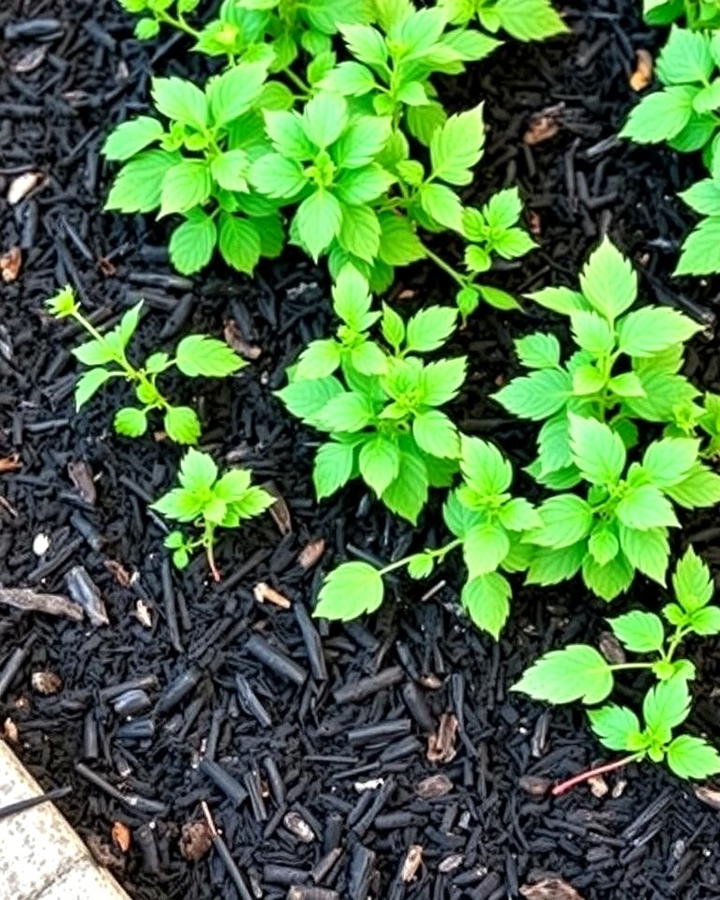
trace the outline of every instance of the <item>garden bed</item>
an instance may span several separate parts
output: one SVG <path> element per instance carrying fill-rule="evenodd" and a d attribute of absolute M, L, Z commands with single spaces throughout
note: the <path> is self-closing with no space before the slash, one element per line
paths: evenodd
<path fill-rule="evenodd" d="M 0 287 L 0 459 L 19 461 L 0 474 L 0 585 L 62 593 L 68 571 L 82 565 L 101 591 L 110 623 L 99 627 L 3 607 L 0 629 L 1 665 L 23 647 L 22 661 L 0 697 L 5 736 L 43 786 L 73 785 L 58 805 L 134 898 L 234 896 L 225 865 L 214 851 L 188 862 L 178 843 L 206 800 L 253 897 L 283 898 L 291 885 L 321 886 L 343 898 L 465 898 L 498 900 L 546 878 L 561 878 L 587 900 L 718 897 L 718 813 L 660 766 L 635 765 L 597 785 L 551 800 L 547 787 L 604 757 L 577 709 L 548 709 L 508 690 L 544 650 L 601 633 L 607 608 L 576 580 L 554 589 L 518 588 L 509 623 L 498 644 L 475 629 L 460 613 L 452 561 L 426 584 L 397 579 L 381 612 L 349 626 L 307 623 L 323 571 L 346 557 L 394 558 L 439 536 L 437 505 L 413 529 L 385 511 L 356 485 L 317 505 L 309 476 L 317 435 L 292 419 L 271 392 L 284 384 L 284 370 L 309 338 L 326 335 L 331 322 L 327 276 L 293 253 L 248 279 L 217 264 L 199 278 L 180 278 L 166 262 L 163 223 L 102 213 L 109 175 L 98 149 L 111 126 L 145 109 L 150 71 L 161 59 L 165 74 L 204 75 L 183 36 L 141 46 L 114 2 L 15 2 L 0 14 L 5 33 L 0 84 L 0 252 L 19 246 L 22 260 L 17 279 Z M 691 159 L 613 139 L 635 97 L 628 83 L 637 47 L 655 48 L 659 34 L 643 26 L 632 0 L 589 0 L 564 11 L 573 36 L 527 47 L 511 42 L 444 89 L 446 104 L 462 109 L 484 98 L 489 129 L 485 159 L 465 197 L 480 204 L 490 191 L 518 182 L 540 249 L 492 274 L 494 284 L 519 293 L 550 284 L 572 284 L 589 249 L 606 233 L 635 260 L 644 297 L 678 306 L 708 327 L 692 344 L 687 371 L 703 390 L 720 389 L 715 285 L 669 276 L 689 219 L 675 195 L 697 175 Z M 205 429 L 202 443 L 220 459 L 247 464 L 282 499 L 273 512 L 218 545 L 222 583 L 210 584 L 201 558 L 181 575 L 169 568 L 161 523 L 146 504 L 172 485 L 179 451 L 164 440 L 128 441 L 108 429 L 118 394 L 113 387 L 76 416 L 71 398 L 76 369 L 69 352 L 77 332 L 42 315 L 42 302 L 67 282 L 103 322 L 144 296 L 142 350 L 193 331 L 241 336 L 252 365 L 231 380 L 173 384 L 176 395 L 198 406 Z M 512 419 L 488 397 L 515 372 L 511 339 L 536 325 L 542 310 L 506 314 L 482 307 L 454 339 L 453 350 L 470 355 L 472 375 L 453 410 L 462 431 L 495 439 L 519 466 L 531 460 L 536 430 Z M 690 649 L 699 672 L 694 723 L 718 743 L 717 648 L 713 640 Z M 133 739 L 113 706 L 115 686 L 139 679 L 150 700 L 154 735 Z M 452 288 L 443 276 L 419 264 L 402 272 L 393 290 L 398 303 L 445 302 Z M 713 567 L 720 565 L 716 519 L 710 510 L 683 514 L 684 532 Z M 428 760 L 428 736 L 443 718 L 459 725 L 450 762 Z M 251 794 L 236 806 L 217 785 L 217 774 L 200 761 L 210 741 L 216 760 Z M 641 596 L 647 608 L 660 607 L 663 591 L 638 579 L 629 595 L 612 606 L 620 612 Z M 38 172 L 35 190 L 15 206 L 5 199 L 15 178 Z M 257 584 L 266 583 L 291 600 L 289 610 L 255 598 Z M 557 134 L 533 145 L 522 139 L 540 116 Z M 59 689 L 45 696 L 31 686 L 38 671 L 60 676 Z M 295 665 L 283 676 L 258 637 L 291 657 Z M 423 848 L 415 881 L 401 878 L 412 846 Z M 127 851 L 112 846 L 111 831 L 120 821 L 133 835 Z M 270 723 L 248 711 L 247 687 L 260 699 Z M 577 895 L 556 885 L 555 892 L 524 895 L 572 900 Z M 56 18 L 24 33 L 9 23 Z M 111 796 L 87 771 L 119 788 L 124 798 Z M 316 868 L 337 848 L 327 874 Z"/>

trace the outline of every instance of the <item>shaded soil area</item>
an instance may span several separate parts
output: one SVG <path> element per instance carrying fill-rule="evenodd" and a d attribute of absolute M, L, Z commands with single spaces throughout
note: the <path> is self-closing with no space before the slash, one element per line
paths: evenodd
<path fill-rule="evenodd" d="M 326 277 L 293 254 L 249 280 L 216 266 L 198 279 L 178 278 L 166 262 L 163 227 L 144 217 L 109 216 L 101 211 L 110 173 L 97 154 L 109 126 L 146 109 L 150 73 L 203 74 L 182 37 L 143 47 L 133 40 L 129 21 L 112 2 L 14 0 L 0 12 L 0 252 L 19 247 L 22 261 L 18 279 L 0 287 L 0 460 L 19 458 L 0 475 L 0 585 L 63 593 L 68 572 L 82 566 L 105 600 L 110 624 L 100 627 L 4 608 L 0 622 L 0 723 L 22 759 L 46 787 L 73 785 L 59 806 L 135 899 L 233 897 L 236 890 L 219 855 L 207 847 L 200 805 L 205 800 L 243 877 L 248 898 L 494 900 L 509 897 L 603 900 L 719 897 L 718 813 L 664 771 L 647 764 L 608 778 L 604 797 L 583 787 L 553 801 L 547 786 L 603 758 L 578 709 L 548 710 L 508 691 L 523 669 L 545 649 L 601 634 L 607 608 L 574 581 L 555 591 L 517 588 L 511 620 L 498 644 L 476 632 L 459 611 L 453 562 L 429 583 L 393 582 L 390 599 L 376 616 L 344 627 L 309 621 L 322 573 L 347 556 L 389 559 L 442 538 L 437 499 L 415 531 L 389 516 L 356 485 L 318 506 L 311 493 L 310 468 L 317 436 L 298 426 L 272 396 L 299 347 L 331 326 Z M 641 268 L 644 295 L 689 310 L 709 326 L 691 350 L 687 372 L 705 389 L 719 390 L 716 284 L 669 278 L 680 240 L 691 221 L 674 194 L 696 176 L 692 162 L 660 150 L 619 146 L 613 136 L 635 96 L 627 85 L 637 47 L 655 49 L 662 36 L 643 27 L 630 0 L 588 0 L 566 10 L 573 37 L 530 47 L 509 44 L 443 92 L 458 109 L 484 97 L 489 128 L 486 159 L 467 198 L 477 203 L 503 185 L 519 182 L 541 249 L 491 275 L 497 284 L 517 292 L 573 280 L 589 248 L 607 231 Z M 229 322 L 260 355 L 242 374 L 223 383 L 168 383 L 170 394 L 198 406 L 204 425 L 204 445 L 220 460 L 248 465 L 283 498 L 274 511 L 220 544 L 221 585 L 209 584 L 202 559 L 181 575 L 171 570 L 161 546 L 164 524 L 147 511 L 147 501 L 172 485 L 179 452 L 163 440 L 117 438 L 109 426 L 123 389 L 107 389 L 78 416 L 72 408 L 74 329 L 45 320 L 40 305 L 58 286 L 70 282 L 98 322 L 107 323 L 141 296 L 147 301 L 137 349 L 144 353 L 195 329 L 221 335 Z M 469 355 L 472 375 L 453 412 L 466 431 L 494 438 L 520 466 L 531 458 L 535 430 L 510 420 L 488 395 L 514 372 L 511 339 L 542 322 L 541 310 L 522 315 L 479 311 L 452 348 Z M 719 741 L 716 644 L 690 647 L 699 671 L 693 728 Z M 411 303 L 449 299 L 452 285 L 421 265 L 402 273 L 396 290 Z M 717 570 L 720 562 L 715 518 L 707 512 L 683 515 L 684 532 Z M 614 610 L 662 604 L 662 590 L 640 580 Z M 539 114 L 558 126 L 555 136 L 529 147 L 522 137 Z M 291 600 L 290 610 L 256 602 L 253 588 L 263 581 Z M 12 184 L 37 172 L 37 185 L 16 205 L 7 200 Z M 573 886 L 543 894 L 519 889 L 550 877 Z M 446 736 L 446 761 L 429 760 L 428 735 Z M 642 695 L 643 683 L 628 680 L 622 690 L 630 703 Z M 414 880 L 404 880 L 409 855 L 422 853 Z"/>

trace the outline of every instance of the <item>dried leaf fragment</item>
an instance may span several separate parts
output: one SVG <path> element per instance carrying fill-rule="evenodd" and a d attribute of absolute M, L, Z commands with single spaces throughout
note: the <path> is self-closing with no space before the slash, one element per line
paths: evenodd
<path fill-rule="evenodd" d="M 136 604 L 136 608 L 135 613 L 136 617 L 141 624 L 148 629 L 152 627 L 152 619 L 149 608 L 147 606 L 140 598 Z"/>
<path fill-rule="evenodd" d="M 643 48 L 636 50 L 636 67 L 630 77 L 629 82 L 631 88 L 635 91 L 641 91 L 651 83 L 653 76 L 653 58 L 649 51 Z"/>
<path fill-rule="evenodd" d="M 52 695 L 57 693 L 63 688 L 63 680 L 55 673 L 48 670 L 34 672 L 31 677 L 31 683 L 34 690 L 38 693 L 45 695 Z"/>
<path fill-rule="evenodd" d="M 260 347 L 251 344 L 245 339 L 239 326 L 234 319 L 227 319 L 224 324 L 224 338 L 227 344 L 236 352 L 246 360 L 253 361 L 259 358 L 263 352 Z"/>
<path fill-rule="evenodd" d="M 716 790 L 704 785 L 694 787 L 695 796 L 704 803 L 715 809 L 720 810 L 720 790 Z"/>
<path fill-rule="evenodd" d="M 528 146 L 533 146 L 552 138 L 559 132 L 561 125 L 561 115 L 564 109 L 564 104 L 557 104 L 557 105 L 546 108 L 531 115 L 526 132 L 523 137 L 523 142 Z"/>
<path fill-rule="evenodd" d="M 92 470 L 87 462 L 83 460 L 69 462 L 67 468 L 69 477 L 83 500 L 91 505 L 95 505 L 97 494 L 95 483 Z"/>
<path fill-rule="evenodd" d="M 305 570 L 312 568 L 317 563 L 324 553 L 325 547 L 325 541 L 321 537 L 308 543 L 300 552 L 297 559 L 299 565 Z"/>
<path fill-rule="evenodd" d="M 22 463 L 20 457 L 17 453 L 13 453 L 8 457 L 0 458 L 0 473 L 7 472 L 17 471 L 22 468 Z"/>
<path fill-rule="evenodd" d="M 609 791 L 608 784 L 602 776 L 594 776 L 588 779 L 588 783 L 590 790 L 594 797 L 601 799 L 607 795 Z"/>
<path fill-rule="evenodd" d="M 3 737 L 9 742 L 17 744 L 19 739 L 19 735 L 17 726 L 13 720 L 9 717 L 3 721 Z"/>
<path fill-rule="evenodd" d="M 284 596 L 265 582 L 259 582 L 253 589 L 254 596 L 259 603 L 269 602 L 283 609 L 289 609 L 291 605 L 290 601 Z"/>
<path fill-rule="evenodd" d="M 42 64 L 49 50 L 49 45 L 45 44 L 36 47 L 23 54 L 12 66 L 12 70 L 18 74 L 24 74 L 32 72 Z"/>
<path fill-rule="evenodd" d="M 22 255 L 20 247 L 14 246 L 0 256 L 0 274 L 5 283 L 11 283 L 15 281 L 19 274 L 22 262 Z"/>
<path fill-rule="evenodd" d="M 111 835 L 113 842 L 123 853 L 127 853 L 131 844 L 131 834 L 130 830 L 126 824 L 120 821 L 115 821 L 111 830 Z"/>
<path fill-rule="evenodd" d="M 519 787 L 532 796 L 537 797 L 542 797 L 546 795 L 552 786 L 550 779 L 540 776 L 524 775 L 519 778 Z"/>
<path fill-rule="evenodd" d="M 530 900 L 583 900 L 583 898 L 571 885 L 559 878 L 546 878 L 532 885 L 525 885 L 519 888 L 520 894 Z"/>
<path fill-rule="evenodd" d="M 441 716 L 436 733 L 428 737 L 427 759 L 431 762 L 438 763 L 446 763 L 453 760 L 457 752 L 455 745 L 458 727 L 457 718 L 451 713 L 445 713 Z"/>
<path fill-rule="evenodd" d="M 269 511 L 277 526 L 280 533 L 284 536 L 292 532 L 292 523 L 289 508 L 286 502 L 272 481 L 263 485 L 270 495 L 276 498 Z"/>
<path fill-rule="evenodd" d="M 196 862 L 206 855 L 212 844 L 212 836 L 208 825 L 204 822 L 190 822 L 183 824 L 179 844 L 181 855 L 187 860 L 191 862 Z"/>
<path fill-rule="evenodd" d="M 113 576 L 115 580 L 122 588 L 129 588 L 132 582 L 132 577 L 127 571 L 122 564 L 115 560 L 108 559 L 104 561 L 104 566 L 109 573 Z"/>
<path fill-rule="evenodd" d="M 296 812 L 290 810 L 283 818 L 283 824 L 294 836 L 304 843 L 312 843 L 315 839 L 315 835 L 308 823 Z"/>
<path fill-rule="evenodd" d="M 421 798 L 426 799 L 441 797 L 449 793 L 453 788 L 453 784 L 449 778 L 443 774 L 436 774 L 428 777 L 420 781 L 415 787 L 415 791 Z"/>
<path fill-rule="evenodd" d="M 401 880 L 405 883 L 410 883 L 416 879 L 418 870 L 422 862 L 423 850 L 422 845 L 414 844 L 409 847 L 403 863 L 401 874 Z"/>
<path fill-rule="evenodd" d="M 44 179 L 43 173 L 38 171 L 30 171 L 17 176 L 11 183 L 8 190 L 7 197 L 8 203 L 12 206 L 16 205 L 40 184 Z"/>

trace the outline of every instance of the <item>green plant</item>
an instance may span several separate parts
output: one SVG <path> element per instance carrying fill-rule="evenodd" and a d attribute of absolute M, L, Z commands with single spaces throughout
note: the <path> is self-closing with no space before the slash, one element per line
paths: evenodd
<path fill-rule="evenodd" d="M 360 476 L 388 508 L 414 523 L 427 500 L 429 487 L 447 486 L 458 466 L 460 439 L 455 425 L 439 408 L 456 396 L 465 378 L 466 358 L 442 359 L 424 364 L 418 355 L 438 350 L 448 340 L 456 325 L 457 310 L 433 306 L 416 313 L 407 323 L 386 304 L 382 313 L 370 311 L 372 300 L 366 279 L 349 264 L 340 272 L 333 294 L 334 309 L 342 323 L 335 339 L 312 342 L 289 373 L 290 384 L 277 393 L 288 409 L 306 423 L 330 435 L 330 441 L 318 449 L 313 474 L 318 499 L 329 496 L 353 478 Z M 372 339 L 368 332 L 379 319 L 384 345 Z"/>
<path fill-rule="evenodd" d="M 186 453 L 181 462 L 179 476 L 180 487 L 172 489 L 152 504 L 151 508 L 168 518 L 183 523 L 189 523 L 203 532 L 196 539 L 179 530 L 170 531 L 163 544 L 171 549 L 174 564 L 181 569 L 186 567 L 194 550 L 200 547 L 204 549 L 214 579 L 219 582 L 220 574 L 215 563 L 214 552 L 217 528 L 237 528 L 241 522 L 259 515 L 275 503 L 275 498 L 259 486 L 251 486 L 251 472 L 238 468 L 232 468 L 219 477 L 218 467 L 210 455 L 191 448 Z"/>
<path fill-rule="evenodd" d="M 140 16 L 135 26 L 134 32 L 136 37 L 141 40 L 151 40 L 158 36 L 162 24 L 167 24 L 197 38 L 198 32 L 186 22 L 185 15 L 195 11 L 199 4 L 199 0 L 117 0 L 125 11 Z"/>
<path fill-rule="evenodd" d="M 503 29 L 516 39 L 523 41 L 539 40 L 567 32 L 567 28 L 548 0 L 439 0 L 440 7 L 444 9 L 453 23 L 465 25 L 476 17 L 484 28 L 493 33 Z"/>
<path fill-rule="evenodd" d="M 720 271 L 720 156 L 714 140 L 713 145 L 712 176 L 698 181 L 679 195 L 690 208 L 704 217 L 686 237 L 681 248 L 681 254 L 675 271 L 675 275 L 704 275 L 713 274 Z"/>
<path fill-rule="evenodd" d="M 645 21 L 652 25 L 663 25 L 668 24 L 684 17 L 687 25 L 690 29 L 713 28 L 720 27 L 720 2 L 716 0 L 643 0 L 643 10 Z"/>
<path fill-rule="evenodd" d="M 381 604 L 384 596 L 384 576 L 403 567 L 413 579 L 427 578 L 452 550 L 461 549 L 468 575 L 460 596 L 463 607 L 476 625 L 497 638 L 508 616 L 512 587 L 501 571 L 514 572 L 526 567 L 527 549 L 522 543 L 523 532 L 539 524 L 538 513 L 526 499 L 509 494 L 513 469 L 495 446 L 483 440 L 462 435 L 460 441 L 460 467 L 463 478 L 461 485 L 450 493 L 443 507 L 444 522 L 454 538 L 438 549 L 426 549 L 380 568 L 361 561 L 343 563 L 328 575 L 320 592 L 314 616 L 345 620 L 375 611 Z"/>
<path fill-rule="evenodd" d="M 556 489 L 571 487 L 581 481 L 578 469 L 572 462 L 568 437 L 570 414 L 596 418 L 611 425 L 629 449 L 638 443 L 637 420 L 665 424 L 667 436 L 713 435 L 716 405 L 710 394 L 704 407 L 695 402 L 700 393 L 679 371 L 683 362 L 684 344 L 703 328 L 682 313 L 666 307 L 646 306 L 630 311 L 637 298 L 637 276 L 628 262 L 606 238 L 590 257 L 580 276 L 580 291 L 562 287 L 546 288 L 528 296 L 545 308 L 568 317 L 576 349 L 564 364 L 560 342 L 554 334 L 540 332 L 515 340 L 519 361 L 532 372 L 514 379 L 493 396 L 507 410 L 523 418 L 544 422 L 539 435 L 539 454 L 528 470 L 541 483 Z"/>
<path fill-rule="evenodd" d="M 137 328 L 142 308 L 142 301 L 129 309 L 114 328 L 103 334 L 83 315 L 72 288 L 67 285 L 45 304 L 55 318 L 72 318 L 91 336 L 91 340 L 74 348 L 71 352 L 80 363 L 90 367 L 78 380 L 74 393 L 77 411 L 110 379 L 120 378 L 132 385 L 140 406 L 125 406 L 115 413 L 114 426 L 117 433 L 136 438 L 146 432 L 148 425 L 148 413 L 154 410 L 162 411 L 164 429 L 171 439 L 182 444 L 193 444 L 199 439 L 201 428 L 197 414 L 189 407 L 172 405 L 166 398 L 157 384 L 158 377 L 173 367 L 188 377 L 225 377 L 238 371 L 247 364 L 223 342 L 205 335 L 193 334 L 179 341 L 174 357 L 163 351 L 151 353 L 140 368 L 135 366 L 127 358 L 127 348 Z"/>
<path fill-rule="evenodd" d="M 690 547 L 679 563 L 673 576 L 674 601 L 664 606 L 661 617 L 653 613 L 635 610 L 608 621 L 615 636 L 625 649 L 650 658 L 641 662 L 610 662 L 590 644 L 576 644 L 546 654 L 531 667 L 513 689 L 537 699 L 557 704 L 578 701 L 593 706 L 606 700 L 613 690 L 615 674 L 629 670 L 650 672 L 658 681 L 646 693 L 643 703 L 643 722 L 627 707 L 610 704 L 588 710 L 590 725 L 602 744 L 612 750 L 627 751 L 630 755 L 599 769 L 579 775 L 556 787 L 555 793 L 559 793 L 601 771 L 606 772 L 645 758 L 655 762 L 665 761 L 671 770 L 680 777 L 701 778 L 720 772 L 720 754 L 704 740 L 687 734 L 674 734 L 675 730 L 690 714 L 690 698 L 687 681 L 695 677 L 695 668 L 688 659 L 674 659 L 680 643 L 689 635 L 708 636 L 720 633 L 720 607 L 711 604 L 713 587 L 709 569 Z M 665 622 L 673 627 L 668 635 Z"/>

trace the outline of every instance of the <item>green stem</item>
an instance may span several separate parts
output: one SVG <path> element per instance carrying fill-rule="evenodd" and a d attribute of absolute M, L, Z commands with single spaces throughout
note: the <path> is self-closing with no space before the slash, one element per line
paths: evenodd
<path fill-rule="evenodd" d="M 424 551 L 433 558 L 443 559 L 451 550 L 462 544 L 462 539 L 455 539 L 443 547 L 432 550 Z M 397 561 L 391 563 L 379 570 L 379 574 L 383 576 L 400 568 L 405 567 L 416 554 L 411 555 Z"/>
<path fill-rule="evenodd" d="M 182 31 L 192 37 L 198 39 L 200 35 L 200 32 L 188 25 L 180 13 L 177 18 L 161 10 L 155 13 L 156 17 L 160 20 Z"/>
<path fill-rule="evenodd" d="M 308 84 L 288 67 L 282 71 L 303 94 L 303 99 L 307 99 L 307 95 L 311 94 L 312 90 Z"/>
<path fill-rule="evenodd" d="M 609 669 L 615 671 L 637 669 L 651 669 L 653 664 L 651 663 L 644 663 L 639 662 L 635 663 L 612 664 L 608 666 Z"/>
<path fill-rule="evenodd" d="M 469 277 L 463 275 L 458 272 L 444 260 L 423 244 L 423 249 L 426 256 L 463 288 L 468 286 L 470 280 Z"/>

